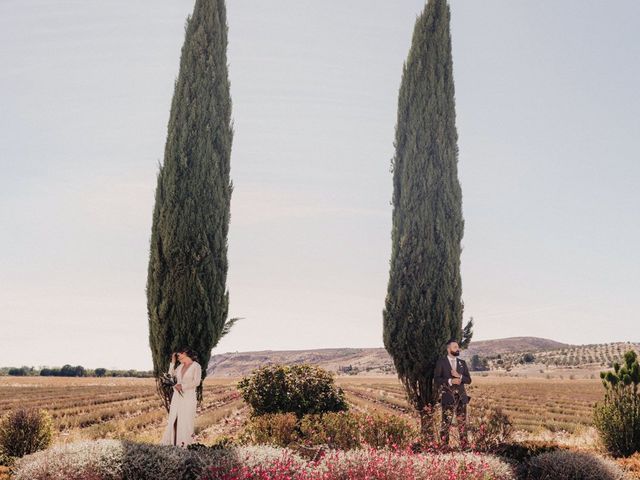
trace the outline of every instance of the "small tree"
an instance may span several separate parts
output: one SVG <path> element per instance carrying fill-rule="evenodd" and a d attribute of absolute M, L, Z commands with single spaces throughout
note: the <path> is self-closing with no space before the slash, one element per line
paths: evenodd
<path fill-rule="evenodd" d="M 595 424 L 607 449 L 615 456 L 629 456 L 636 452 L 640 451 L 640 397 L 639 393 L 640 377 L 640 368 L 637 355 L 634 351 L 628 351 L 624 356 L 624 364 L 614 363 L 614 371 L 602 372 L 600 373 L 605 390 L 604 400 L 596 405 L 594 413 Z"/>
<path fill-rule="evenodd" d="M 486 358 L 481 358 L 479 355 L 475 354 L 471 357 L 470 368 L 473 371 L 485 371 L 489 369 L 488 367 L 488 363 Z"/>

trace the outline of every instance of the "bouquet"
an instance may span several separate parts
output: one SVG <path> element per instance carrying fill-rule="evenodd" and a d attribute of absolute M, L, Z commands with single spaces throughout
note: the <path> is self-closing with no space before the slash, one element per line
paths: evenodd
<path fill-rule="evenodd" d="M 169 373 L 164 373 L 159 377 L 161 382 L 164 386 L 168 388 L 172 388 L 176 386 L 178 384 L 176 376 L 168 374 Z M 182 392 L 177 392 L 182 396 L 183 396 Z"/>

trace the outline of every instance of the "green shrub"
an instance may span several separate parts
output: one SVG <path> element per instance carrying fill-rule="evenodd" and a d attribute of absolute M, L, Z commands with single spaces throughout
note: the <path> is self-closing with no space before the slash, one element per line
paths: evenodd
<path fill-rule="evenodd" d="M 306 445 L 326 445 L 331 448 L 336 448 L 345 450 L 360 447 L 359 431 L 361 423 L 359 416 L 350 412 L 334 412 L 336 413 L 315 414 L 303 416 L 300 425 L 301 437 Z"/>
<path fill-rule="evenodd" d="M 499 408 L 486 408 L 476 411 L 471 417 L 470 430 L 472 445 L 474 450 L 484 452 L 497 452 L 504 445 L 508 443 L 511 439 L 513 431 L 513 426 L 508 416 Z"/>
<path fill-rule="evenodd" d="M 373 414 L 361 417 L 361 442 L 373 448 L 381 448 L 390 447 L 403 449 L 408 447 L 419 438 L 419 434 L 415 427 L 410 424 L 404 419 L 398 416 L 392 415 Z"/>
<path fill-rule="evenodd" d="M 293 413 L 285 413 L 281 414 L 268 414 L 256 416 L 249 419 L 245 427 L 242 437 L 243 442 L 258 445 L 263 444 L 282 447 L 285 447 L 299 440 L 298 418 Z"/>
<path fill-rule="evenodd" d="M 623 366 L 615 362 L 613 372 L 602 372 L 601 376 L 605 390 L 604 400 L 596 405 L 594 412 L 594 422 L 607 449 L 615 456 L 629 456 L 636 452 L 640 451 L 640 368 L 635 351 L 630 351 L 625 354 Z"/>
<path fill-rule="evenodd" d="M 348 410 L 347 404 L 345 400 L 343 391 L 335 386 L 332 374 L 321 368 L 309 365 L 272 365 L 259 368 L 251 375 L 242 379 L 238 386 L 244 399 L 252 409 L 252 416 L 275 413 L 294 413 L 299 419 L 306 414 L 315 414 Z"/>
<path fill-rule="evenodd" d="M 5 456 L 14 457 L 20 457 L 46 448 L 51 444 L 53 433 L 53 423 L 51 417 L 46 411 L 20 408 L 6 414 L 0 421 L 0 449 Z"/>
<path fill-rule="evenodd" d="M 615 462 L 588 453 L 563 450 L 559 450 L 555 452 L 544 453 L 530 459 L 525 466 L 526 470 L 523 476 L 526 480 L 625 480 L 629 477 Z"/>
<path fill-rule="evenodd" d="M 331 413 L 306 415 L 300 420 L 292 414 L 271 414 L 252 417 L 246 424 L 242 439 L 245 443 L 256 444 L 264 444 L 283 447 L 295 444 L 307 446 L 325 446 L 329 448 L 345 450 L 367 446 L 375 448 L 407 448 L 419 438 L 417 429 L 401 417 L 390 415 L 369 415 L 347 412 L 329 412 Z"/>

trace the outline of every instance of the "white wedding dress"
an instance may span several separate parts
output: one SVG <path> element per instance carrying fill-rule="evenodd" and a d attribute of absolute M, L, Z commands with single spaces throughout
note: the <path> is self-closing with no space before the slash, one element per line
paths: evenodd
<path fill-rule="evenodd" d="M 182 385 L 183 393 L 182 397 L 175 388 L 172 397 L 167 425 L 160 443 L 164 445 L 173 445 L 185 447 L 193 443 L 197 402 L 196 389 L 201 384 L 201 365 L 194 361 L 185 371 L 184 365 L 179 365 L 178 368 L 174 368 L 174 363 L 170 363 L 169 374 L 177 376 L 177 383 Z"/>

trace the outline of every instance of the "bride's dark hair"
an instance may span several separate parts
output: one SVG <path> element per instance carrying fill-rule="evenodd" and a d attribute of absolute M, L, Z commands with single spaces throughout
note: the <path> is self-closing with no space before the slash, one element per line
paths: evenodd
<path fill-rule="evenodd" d="M 198 358 L 197 353 L 193 350 L 189 348 L 185 347 L 185 348 L 178 349 L 177 352 L 186 354 L 189 358 L 195 362 L 197 362 Z"/>

